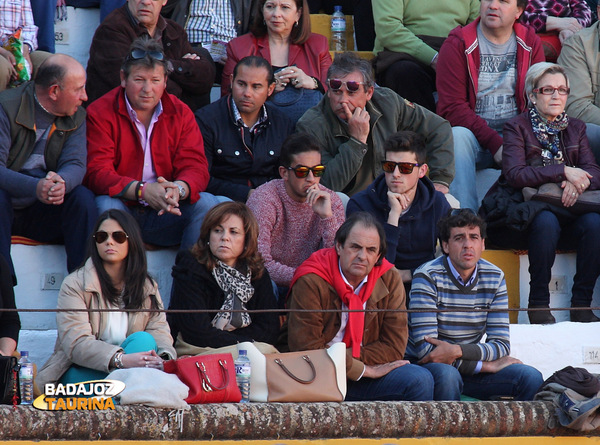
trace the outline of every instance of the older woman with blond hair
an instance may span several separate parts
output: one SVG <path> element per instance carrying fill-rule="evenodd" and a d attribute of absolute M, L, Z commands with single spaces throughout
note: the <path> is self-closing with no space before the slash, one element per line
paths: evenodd
<path fill-rule="evenodd" d="M 173 283 L 171 295 L 170 309 L 186 310 L 169 314 L 168 318 L 179 355 L 196 355 L 216 352 L 230 352 L 237 356 L 236 344 L 245 341 L 255 341 L 258 348 L 267 353 L 277 351 L 271 345 L 276 341 L 279 329 L 279 321 L 277 312 L 251 313 L 244 310 L 276 309 L 277 305 L 271 280 L 258 250 L 258 223 L 249 208 L 241 202 L 226 202 L 213 207 L 205 216 L 197 243 L 189 250 L 183 250 L 178 253 L 173 271 Z"/>
<path fill-rule="evenodd" d="M 555 204 L 539 201 L 528 201 L 514 204 L 521 207 L 507 209 L 506 214 L 519 215 L 527 219 L 521 232 L 491 225 L 488 231 L 489 237 L 493 243 L 507 247 L 524 248 L 528 249 L 530 281 L 529 308 L 549 308 L 549 285 L 556 249 L 577 251 L 576 273 L 573 284 L 571 304 L 572 308 L 589 308 L 592 300 L 593 290 L 600 271 L 600 214 L 595 212 L 580 213 L 571 211 L 583 191 L 600 189 L 600 170 L 588 145 L 585 123 L 566 114 L 565 105 L 570 91 L 568 79 L 563 68 L 559 65 L 543 62 L 534 65 L 528 70 L 525 83 L 525 90 L 530 106 L 529 110 L 505 124 L 502 166 L 502 176 L 498 182 L 520 192 L 527 187 L 537 188 L 548 183 L 558 184 L 562 190 L 559 204 Z M 546 324 L 556 322 L 550 311 L 538 310 L 529 312 L 530 323 Z M 592 310 L 571 310 L 571 321 L 586 322 L 600 321 Z"/>

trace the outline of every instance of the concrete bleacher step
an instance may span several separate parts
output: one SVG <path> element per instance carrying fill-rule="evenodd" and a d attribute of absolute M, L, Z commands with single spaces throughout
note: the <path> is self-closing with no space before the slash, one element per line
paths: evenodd
<path fill-rule="evenodd" d="M 126 406 L 107 411 L 87 411 L 81 410 L 46 412 L 27 406 L 0 406 L 0 440 L 63 441 L 139 441 L 192 441 L 206 443 L 239 444 L 247 443 L 268 444 L 312 443 L 319 444 L 443 444 L 498 444 L 502 443 L 571 445 L 598 443 L 600 429 L 583 434 L 560 426 L 554 416 L 555 408 L 551 402 L 346 402 L 342 403 L 249 403 L 192 405 L 190 409 L 181 413 L 166 409 L 159 409 L 143 406 Z"/>

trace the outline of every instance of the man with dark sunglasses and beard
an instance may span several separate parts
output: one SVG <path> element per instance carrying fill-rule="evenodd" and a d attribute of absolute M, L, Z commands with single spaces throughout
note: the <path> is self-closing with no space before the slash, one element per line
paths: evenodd
<path fill-rule="evenodd" d="M 434 185 L 427 176 L 428 166 L 425 162 L 426 150 L 424 138 L 413 131 L 401 131 L 392 135 L 384 144 L 385 158 L 381 165 L 384 172 L 365 190 L 354 195 L 349 201 L 346 212 L 348 216 L 356 211 L 365 211 L 371 213 L 384 227 L 387 245 L 386 259 L 395 265 L 400 272 L 408 295 L 411 285 L 413 273 L 420 265 L 435 258 L 438 237 L 437 222 L 450 213 L 451 207 L 443 194 L 435 189 Z"/>
<path fill-rule="evenodd" d="M 88 107 L 87 133 L 88 151 L 86 176 L 84 182 L 96 195 L 96 205 L 100 213 L 109 209 L 119 209 L 132 214 L 140 226 L 144 242 L 163 247 L 180 245 L 182 249 L 190 248 L 197 240 L 204 215 L 217 202 L 213 195 L 204 193 L 209 177 L 202 136 L 191 111 L 183 102 L 167 92 L 168 63 L 160 43 L 145 37 L 134 41 L 121 69 L 121 85 L 107 93 Z"/>
<path fill-rule="evenodd" d="M 328 71 L 327 93 L 320 103 L 306 112 L 297 123 L 297 131 L 312 133 L 324 148 L 323 161 L 327 168 L 322 180 L 325 186 L 350 196 L 366 188 L 382 172 L 381 163 L 384 159 L 383 142 L 398 130 L 412 130 L 424 136 L 427 149 L 427 161 L 430 167 L 430 177 L 436 189 L 446 194 L 454 175 L 454 149 L 451 128 L 447 121 L 424 108 L 405 100 L 390 89 L 375 87 L 371 63 L 351 53 L 343 53 L 336 56 Z"/>

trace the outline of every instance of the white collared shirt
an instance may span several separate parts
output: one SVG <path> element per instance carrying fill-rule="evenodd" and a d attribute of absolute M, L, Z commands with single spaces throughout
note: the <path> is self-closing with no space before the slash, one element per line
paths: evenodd
<path fill-rule="evenodd" d="M 163 102 L 159 101 L 152 116 L 150 124 L 147 131 L 144 124 L 138 119 L 136 111 L 132 107 L 125 93 L 125 100 L 128 113 L 138 132 L 140 138 L 140 142 L 144 153 L 144 163 L 142 177 L 142 181 L 149 182 L 156 182 L 157 177 L 155 168 L 153 164 L 151 150 L 151 139 L 153 128 L 163 110 L 162 103 Z"/>

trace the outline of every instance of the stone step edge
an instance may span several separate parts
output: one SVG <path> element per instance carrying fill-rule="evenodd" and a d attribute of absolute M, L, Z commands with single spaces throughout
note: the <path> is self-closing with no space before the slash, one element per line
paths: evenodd
<path fill-rule="evenodd" d="M 251 440 L 362 438 L 469 437 L 541 436 L 578 436 L 585 435 L 600 436 L 600 429 L 584 434 L 560 426 L 554 417 L 555 408 L 551 402 L 354 402 L 332 403 L 261 403 L 193 405 L 179 418 L 174 410 L 153 408 L 142 406 L 117 406 L 114 410 L 92 411 L 41 411 L 29 406 L 0 406 L 0 440 Z"/>

